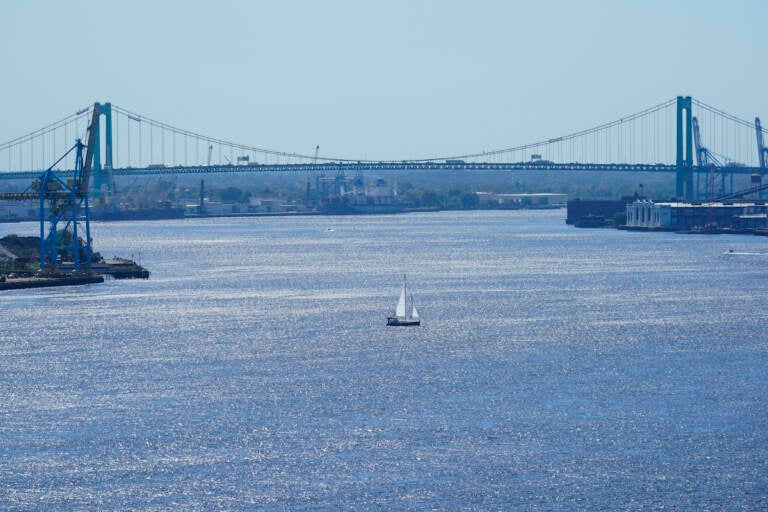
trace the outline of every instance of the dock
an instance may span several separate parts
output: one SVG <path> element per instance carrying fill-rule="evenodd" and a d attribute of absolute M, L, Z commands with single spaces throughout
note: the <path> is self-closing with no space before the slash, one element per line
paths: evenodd
<path fill-rule="evenodd" d="M 102 283 L 105 278 L 99 274 L 86 274 L 84 275 L 70 275 L 51 277 L 46 277 L 28 276 L 22 277 L 0 276 L 0 291 L 5 290 L 10 290 L 49 287 L 83 285 L 87 284 Z"/>
<path fill-rule="evenodd" d="M 104 275 L 110 276 L 115 279 L 149 279 L 151 272 L 134 261 L 126 258 L 114 257 L 115 258 L 101 260 L 100 262 L 91 264 L 90 269 L 94 272 Z M 63 270 L 73 270 L 73 265 L 70 263 L 59 266 Z"/>

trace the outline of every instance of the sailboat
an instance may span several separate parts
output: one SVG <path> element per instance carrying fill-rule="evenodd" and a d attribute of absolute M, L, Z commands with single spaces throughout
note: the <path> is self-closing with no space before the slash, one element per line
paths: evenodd
<path fill-rule="evenodd" d="M 407 306 L 406 303 L 407 292 L 406 285 L 406 278 L 404 274 L 402 289 L 396 308 L 394 316 L 387 316 L 387 326 L 420 326 L 420 317 L 413 301 L 413 297 L 411 295 L 411 303 L 412 309 L 410 315 L 405 314 Z"/>

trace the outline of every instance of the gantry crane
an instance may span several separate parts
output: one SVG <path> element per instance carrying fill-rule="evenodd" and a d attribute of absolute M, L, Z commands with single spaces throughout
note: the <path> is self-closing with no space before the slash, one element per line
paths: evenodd
<path fill-rule="evenodd" d="M 716 166 L 723 167 L 720 162 L 706 147 L 702 146 L 701 141 L 700 126 L 696 117 L 691 118 L 693 135 L 697 164 L 700 169 L 706 169 L 709 171 L 707 183 L 708 183 L 707 197 L 710 198 L 714 196 L 714 170 Z M 725 194 L 725 173 L 721 177 L 722 181 L 721 186 L 721 194 Z"/>
<path fill-rule="evenodd" d="M 701 145 L 700 129 L 698 119 L 694 116 L 692 119 L 692 125 L 697 163 L 698 167 L 706 167 L 708 163 L 708 152 L 706 148 Z"/>
<path fill-rule="evenodd" d="M 94 149 L 97 145 L 99 110 L 94 108 L 93 115 L 87 131 L 88 140 L 86 145 L 79 138 L 74 145 L 51 166 L 40 175 L 25 192 L 0 194 L 0 199 L 27 200 L 39 200 L 40 246 L 39 256 L 41 269 L 55 270 L 60 266 L 62 252 L 71 252 L 74 269 L 79 272 L 83 265 L 90 270 L 91 265 L 92 251 L 90 231 L 90 218 L 88 198 L 91 173 L 94 159 Z M 58 176 L 53 169 L 74 151 L 75 153 L 75 167 L 73 177 L 65 180 Z M 84 221 L 85 237 L 81 237 L 80 225 L 81 219 Z"/>

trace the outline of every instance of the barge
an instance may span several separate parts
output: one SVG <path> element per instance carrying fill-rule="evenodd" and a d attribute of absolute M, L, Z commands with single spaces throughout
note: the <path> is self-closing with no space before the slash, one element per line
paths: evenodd
<path fill-rule="evenodd" d="M 48 287 L 82 285 L 100 283 L 104 282 L 104 277 L 99 274 L 85 274 L 83 275 L 68 275 L 62 276 L 40 277 L 35 276 L 23 277 L 0 276 L 0 291 L 5 290 L 10 290 L 36 288 Z"/>

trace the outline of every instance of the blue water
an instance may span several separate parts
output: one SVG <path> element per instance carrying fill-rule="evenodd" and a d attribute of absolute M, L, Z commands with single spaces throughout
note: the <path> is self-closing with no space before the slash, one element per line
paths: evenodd
<path fill-rule="evenodd" d="M 0 300 L 0 510 L 24 510 L 767 510 L 768 506 L 768 352 L 765 309 L 768 302 L 768 239 L 762 237 L 652 234 L 566 227 L 563 211 L 540 212 L 448 212 L 381 216 L 226 219 L 94 224 L 95 247 L 105 255 L 132 256 L 153 271 L 150 281 L 114 281 L 83 287 L 2 292 Z M 421 328 L 386 328 L 384 316 L 394 308 L 404 271 L 423 319 Z M 36 234 L 35 224 L 5 224 L 0 233 Z"/>

